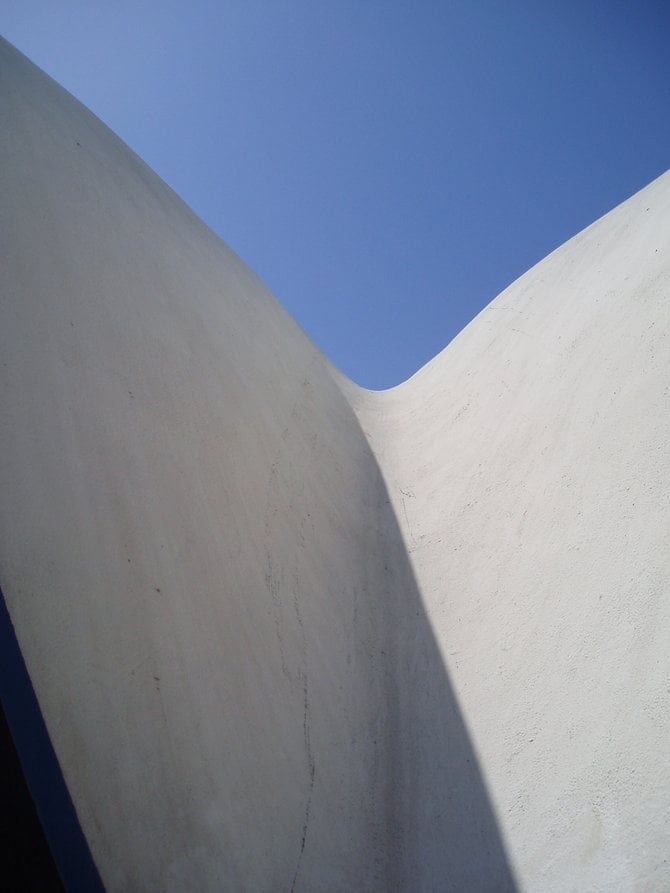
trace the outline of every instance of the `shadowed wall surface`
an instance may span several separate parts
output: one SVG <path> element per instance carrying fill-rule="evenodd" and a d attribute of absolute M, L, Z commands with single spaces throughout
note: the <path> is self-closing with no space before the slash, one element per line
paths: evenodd
<path fill-rule="evenodd" d="M 98 120 L 9 46 L 1 44 L 2 115 L 3 415 L 0 538 L 0 582 L 49 735 L 95 864 L 107 890 L 475 890 L 662 889 L 667 778 L 658 766 L 668 738 L 663 638 L 669 623 L 662 596 L 668 573 L 664 385 L 669 316 L 662 295 L 667 278 L 668 184 L 663 178 L 558 251 L 497 299 L 447 350 L 405 384 L 388 392 L 365 392 L 341 377 L 240 260 Z"/>

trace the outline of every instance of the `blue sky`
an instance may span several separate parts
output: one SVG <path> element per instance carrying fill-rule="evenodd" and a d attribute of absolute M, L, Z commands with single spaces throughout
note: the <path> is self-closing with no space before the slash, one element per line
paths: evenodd
<path fill-rule="evenodd" d="M 670 3 L 614 0 L 460 0 L 437 2 L 330 2 L 266 0 L 127 2 L 3 0 L 0 32 L 110 125 L 257 272 L 325 353 L 353 379 L 370 388 L 388 387 L 408 377 L 446 345 L 468 321 L 500 291 L 554 248 L 670 167 Z"/>

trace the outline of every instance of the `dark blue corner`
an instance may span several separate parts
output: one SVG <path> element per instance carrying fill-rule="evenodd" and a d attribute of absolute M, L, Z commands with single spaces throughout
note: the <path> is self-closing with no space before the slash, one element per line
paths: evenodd
<path fill-rule="evenodd" d="M 8 833 L 3 842 L 6 852 L 3 861 L 5 883 L 11 878 L 9 890 L 47 893 L 104 893 L 104 888 L 82 831 L 44 722 L 18 643 L 5 601 L 0 589 L 0 694 L 4 715 L 0 718 L 1 808 L 5 816 L 4 827 Z"/>

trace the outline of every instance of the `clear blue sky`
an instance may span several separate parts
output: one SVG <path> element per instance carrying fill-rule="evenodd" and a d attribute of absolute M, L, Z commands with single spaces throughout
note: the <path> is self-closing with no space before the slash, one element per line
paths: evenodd
<path fill-rule="evenodd" d="M 329 357 L 359 383 L 374 388 L 396 385 L 435 355 L 497 293 L 557 246 L 670 167 L 670 3 L 639 0 L 443 0 L 439 2 L 272 0 L 192 0 L 188 2 L 5 0 L 0 11 L 0 32 L 112 126 L 259 275 Z"/>

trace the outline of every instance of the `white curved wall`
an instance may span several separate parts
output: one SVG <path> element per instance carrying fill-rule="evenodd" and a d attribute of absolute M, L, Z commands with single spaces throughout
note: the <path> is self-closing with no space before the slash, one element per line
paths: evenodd
<path fill-rule="evenodd" d="M 480 759 L 520 888 L 530 890 L 665 890 L 670 884 L 667 854 L 670 769 L 669 651 L 670 633 L 670 311 L 670 175 L 665 175 L 549 256 L 494 300 L 450 346 L 406 383 L 388 392 L 353 396 L 379 458 L 426 608 Z"/>
<path fill-rule="evenodd" d="M 668 801 L 668 433 L 668 283 L 669 179 L 662 178 L 546 259 L 496 300 L 444 352 L 402 386 L 384 393 L 363 392 L 337 374 L 247 268 L 100 122 L 7 45 L 2 43 L 1 231 L 3 270 L 0 581 L 51 738 L 92 853 L 108 890 L 129 890 L 663 890 L 670 882 L 664 847 Z"/>

